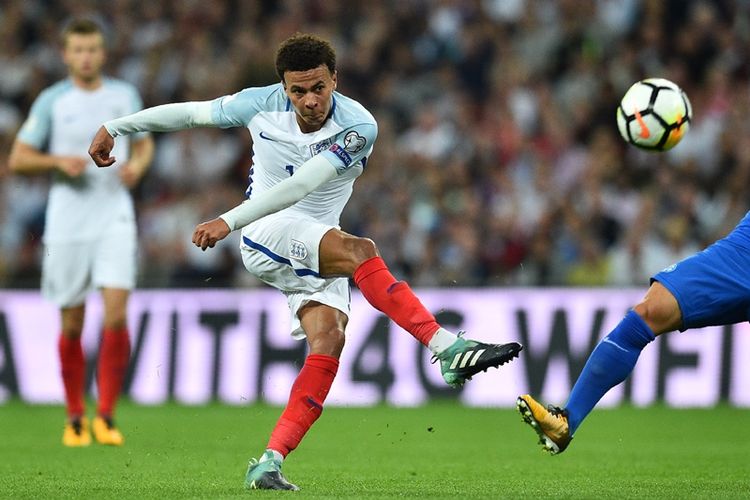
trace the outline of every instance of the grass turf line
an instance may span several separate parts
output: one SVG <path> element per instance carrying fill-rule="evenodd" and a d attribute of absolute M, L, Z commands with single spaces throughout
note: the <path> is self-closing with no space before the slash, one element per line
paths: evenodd
<path fill-rule="evenodd" d="M 298 495 L 307 498 L 376 498 L 399 497 L 440 498 L 602 498 L 750 498 L 750 437 L 744 430 L 750 420 L 750 411 L 721 406 L 711 410 L 678 410 L 661 407 L 638 409 L 629 407 L 595 411 L 579 431 L 569 450 L 557 457 L 548 456 L 535 444 L 536 436 L 513 410 L 475 409 L 444 402 L 413 409 L 375 408 L 329 408 L 283 467 L 289 479 L 304 489 Z M 123 403 L 117 416 L 127 441 L 123 449 L 93 445 L 85 449 L 65 449 L 60 443 L 64 415 L 61 407 L 30 406 L 15 402 L 0 405 L 0 498 L 242 498 L 279 494 L 274 492 L 249 492 L 242 489 L 246 461 L 261 452 L 280 409 L 266 406 L 233 407 L 217 405 L 194 407 L 170 405 L 149 408 Z"/>

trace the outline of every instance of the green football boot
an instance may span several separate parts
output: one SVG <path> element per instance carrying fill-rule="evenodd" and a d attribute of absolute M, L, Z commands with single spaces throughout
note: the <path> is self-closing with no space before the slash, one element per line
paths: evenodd
<path fill-rule="evenodd" d="M 491 367 L 498 367 L 510 361 L 518 356 L 523 347 L 520 343 L 513 342 L 505 344 L 497 344 L 485 343 L 463 338 L 464 332 L 459 332 L 456 341 L 449 347 L 432 358 L 432 362 L 440 361 L 442 375 L 447 384 L 454 387 L 460 387 L 474 375 Z"/>
<path fill-rule="evenodd" d="M 272 458 L 261 461 L 252 458 L 249 463 L 245 479 L 245 488 L 250 489 L 285 490 L 298 491 L 299 487 L 287 481 L 281 471 L 281 462 Z M 265 452 L 264 455 L 270 454 Z"/>

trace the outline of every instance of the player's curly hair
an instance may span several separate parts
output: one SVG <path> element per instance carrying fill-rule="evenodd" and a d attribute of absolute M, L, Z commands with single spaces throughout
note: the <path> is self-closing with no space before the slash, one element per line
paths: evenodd
<path fill-rule="evenodd" d="M 311 34 L 307 34 L 297 33 L 281 43 L 276 55 L 276 72 L 283 83 L 285 71 L 304 71 L 316 68 L 324 63 L 332 74 L 336 68 L 336 56 L 335 51 L 329 42 Z"/>

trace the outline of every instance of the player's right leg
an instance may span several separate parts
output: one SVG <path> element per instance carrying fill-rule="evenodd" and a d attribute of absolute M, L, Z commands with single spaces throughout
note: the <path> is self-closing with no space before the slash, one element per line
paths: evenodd
<path fill-rule="evenodd" d="M 309 347 L 309 353 L 301 370 L 292 387 L 287 405 L 271 434 L 266 450 L 259 460 L 252 459 L 247 470 L 245 484 L 248 489 L 298 490 L 297 486 L 287 481 L 281 471 L 282 464 L 287 455 L 297 447 L 304 436 L 321 414 L 325 400 L 338 369 L 338 359 L 344 344 L 344 331 L 348 317 L 342 312 L 332 307 L 314 302 L 310 302 L 297 313 L 306 335 Z"/>
<path fill-rule="evenodd" d="M 85 412 L 84 394 L 85 388 L 86 363 L 81 343 L 81 336 L 85 309 L 83 305 L 61 308 L 62 329 L 58 342 L 58 350 L 65 396 L 67 419 L 64 430 L 62 441 L 65 446 L 74 447 L 88 446 L 91 442 L 91 438 Z"/>
<path fill-rule="evenodd" d="M 368 302 L 412 335 L 432 352 L 434 361 L 439 361 L 444 380 L 451 386 L 460 386 L 474 375 L 491 367 L 498 367 L 517 357 L 522 348 L 520 344 L 513 342 L 502 344 L 486 343 L 462 338 L 462 334 L 456 335 L 440 326 L 433 315 L 423 305 L 406 282 L 396 280 L 379 254 L 374 242 L 366 238 L 355 237 L 337 229 L 331 229 L 322 238 L 320 244 L 320 273 L 325 277 L 339 276 L 352 277 Z"/>
<path fill-rule="evenodd" d="M 62 442 L 67 446 L 87 446 L 91 440 L 85 413 L 84 403 L 86 363 L 81 343 L 85 309 L 84 305 L 86 296 L 89 289 L 90 251 L 89 245 L 77 243 L 46 244 L 42 265 L 42 293 L 46 298 L 60 307 L 62 327 L 58 341 L 58 352 L 65 395 L 67 418 Z"/>

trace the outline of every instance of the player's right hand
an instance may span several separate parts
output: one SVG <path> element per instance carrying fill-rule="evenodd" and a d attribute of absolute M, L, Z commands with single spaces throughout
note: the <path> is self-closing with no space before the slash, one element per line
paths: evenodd
<path fill-rule="evenodd" d="M 231 230 L 225 221 L 219 217 L 210 221 L 199 224 L 195 229 L 192 240 L 193 244 L 199 247 L 204 251 L 208 248 L 213 248 L 217 242 L 223 239 L 232 232 Z"/>
<path fill-rule="evenodd" d="M 82 157 L 68 156 L 58 157 L 57 164 L 57 168 L 66 175 L 73 178 L 81 175 L 85 170 L 88 160 Z"/>
<path fill-rule="evenodd" d="M 97 132 L 92 142 L 88 151 L 89 154 L 98 167 L 106 167 L 112 165 L 117 158 L 109 156 L 114 146 L 114 138 L 109 133 L 103 125 Z"/>

